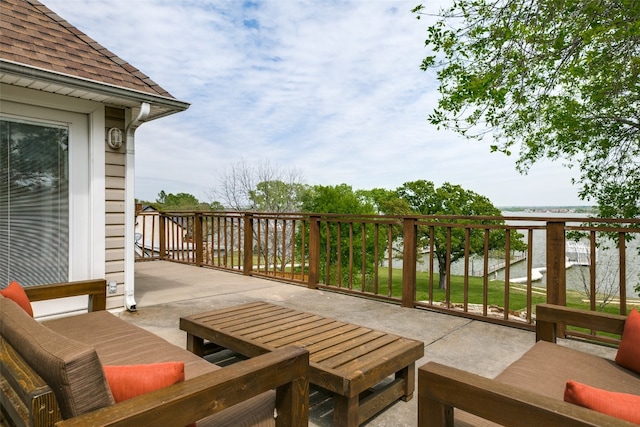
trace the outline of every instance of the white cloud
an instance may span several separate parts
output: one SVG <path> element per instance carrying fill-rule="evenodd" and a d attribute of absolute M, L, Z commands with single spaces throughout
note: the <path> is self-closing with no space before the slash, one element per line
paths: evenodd
<path fill-rule="evenodd" d="M 418 20 L 409 12 L 418 2 L 401 0 L 304 1 L 278 0 L 252 2 L 184 0 L 44 0 L 47 6 L 146 74 L 177 98 L 192 104 L 188 111 L 143 125 L 136 134 L 136 197 L 153 201 L 159 191 L 192 193 L 203 200 L 220 170 L 242 158 L 256 161 L 264 159 L 303 170 L 309 184 L 348 184 L 356 188 L 394 188 L 406 181 L 421 179 L 458 184 L 488 197 L 497 205 L 528 205 L 579 204 L 577 189 L 569 185 L 572 174 L 559 164 L 536 164 L 527 177 L 515 172 L 515 159 L 489 153 L 488 143 L 469 142 L 450 132 L 438 131 L 425 120 L 437 100 L 435 75 L 418 70 L 422 59 L 428 53 L 424 47 L 426 19 Z"/>

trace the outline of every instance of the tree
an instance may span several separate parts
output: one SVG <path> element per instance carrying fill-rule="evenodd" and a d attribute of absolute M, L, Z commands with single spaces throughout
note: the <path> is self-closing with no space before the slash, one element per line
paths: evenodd
<path fill-rule="evenodd" d="M 305 212 L 320 213 L 336 213 L 357 215 L 360 214 L 371 214 L 375 213 L 373 206 L 365 201 L 348 184 L 342 184 L 334 186 L 327 186 L 317 185 L 310 187 L 308 191 L 304 193 L 301 199 L 302 210 Z"/>
<path fill-rule="evenodd" d="M 462 186 L 445 183 L 437 189 L 432 181 L 420 180 L 406 183 L 396 189 L 396 195 L 407 202 L 413 213 L 424 215 L 501 216 L 501 212 L 491 203 L 489 199 L 472 191 L 463 189 Z M 446 289 L 446 270 L 447 262 L 452 263 L 465 256 L 465 230 L 461 227 L 455 227 L 451 229 L 450 239 L 451 243 L 449 257 L 447 257 L 447 231 L 445 227 L 434 227 L 434 251 L 438 261 L 439 275 L 439 289 Z M 484 229 L 471 228 L 469 234 L 469 247 L 471 253 L 483 253 L 484 247 Z M 500 230 L 490 230 L 489 237 L 490 249 L 505 248 L 505 233 Z M 477 221 L 450 219 L 444 219 L 446 223 L 469 224 L 504 224 L 503 220 L 483 220 Z M 418 232 L 419 243 L 425 247 L 430 245 L 430 233 L 428 229 L 421 228 Z M 521 239 L 521 233 L 511 236 L 511 250 L 524 250 L 525 246 Z"/>
<path fill-rule="evenodd" d="M 495 141 L 490 150 L 506 153 L 518 152 L 517 168 L 523 174 L 537 161 L 543 158 L 565 161 L 565 166 L 580 168 L 581 199 L 597 201 L 602 216 L 633 218 L 640 214 L 640 169 L 638 165 L 640 148 L 640 1 L 550 0 L 455 0 L 449 8 L 440 11 L 435 22 L 427 27 L 426 44 L 435 52 L 423 60 L 421 69 L 437 69 L 440 97 L 437 108 L 427 118 L 432 124 L 453 130 L 469 138 L 480 138 L 489 133 Z M 420 5 L 413 9 L 418 18 L 427 14 L 424 6 Z"/>
<path fill-rule="evenodd" d="M 224 205 L 221 202 L 213 200 L 209 205 L 210 210 L 215 211 L 224 211 L 225 209 Z"/>
<path fill-rule="evenodd" d="M 395 190 L 384 189 L 380 188 L 375 188 L 370 190 L 359 190 L 357 193 L 362 199 L 373 206 L 378 214 L 382 214 L 387 213 L 397 215 L 403 215 L 410 214 L 412 211 L 411 207 L 407 201 L 401 198 L 399 198 Z"/>
<path fill-rule="evenodd" d="M 362 224 L 357 221 L 353 222 L 345 221 L 330 221 L 327 227 L 322 226 L 320 230 L 320 240 L 323 244 L 329 240 L 329 266 L 327 270 L 327 250 L 320 250 L 320 273 L 327 283 L 337 280 L 338 284 L 350 282 L 351 286 L 360 279 L 362 271 L 362 262 L 364 258 L 365 273 L 372 273 L 374 265 L 375 245 L 385 248 L 385 237 L 380 234 L 376 243 L 373 224 Z M 332 213 L 352 215 L 369 215 L 375 213 L 373 205 L 365 200 L 359 192 L 354 191 L 347 183 L 334 186 L 314 185 L 302 196 L 302 208 L 303 212 L 322 213 Z M 358 242 L 349 247 L 350 237 L 352 242 Z M 360 243 L 364 239 L 365 243 L 364 248 Z M 353 264 L 349 265 L 350 259 L 354 260 Z"/>
<path fill-rule="evenodd" d="M 267 160 L 252 165 L 242 159 L 236 163 L 231 165 L 220 174 L 217 186 L 209 191 L 211 200 L 215 196 L 220 200 L 211 204 L 217 206 L 221 204 L 232 210 L 239 211 L 251 211 L 275 213 L 296 212 L 300 211 L 300 197 L 307 188 L 303 183 L 303 174 L 297 169 L 284 167 L 272 164 Z M 264 265 L 282 265 L 291 261 L 293 256 L 292 230 L 286 227 L 286 222 L 276 220 L 272 218 L 260 218 L 254 226 L 254 241 L 261 240 L 257 253 L 258 258 L 264 261 Z M 284 244 L 276 243 L 276 239 L 286 242 Z"/>
<path fill-rule="evenodd" d="M 161 205 L 161 208 L 167 210 L 192 210 L 209 209 L 209 205 L 202 203 L 194 196 L 188 193 L 179 193 L 175 194 L 171 193 L 167 194 L 162 190 L 158 195 L 156 202 Z"/>
<path fill-rule="evenodd" d="M 302 184 L 293 182 L 287 183 L 280 180 L 273 180 L 259 182 L 254 189 L 249 191 L 249 198 L 252 210 L 267 212 L 297 212 L 300 208 L 300 201 L 302 194 L 306 191 L 307 187 Z"/>
<path fill-rule="evenodd" d="M 167 196 L 166 192 L 163 190 L 161 190 L 158 194 L 158 196 L 155 203 L 164 204 Z"/>
<path fill-rule="evenodd" d="M 209 192 L 218 197 L 225 206 L 238 211 L 247 210 L 273 212 L 298 212 L 300 205 L 300 197 L 305 188 L 302 172 L 294 168 L 288 168 L 271 164 L 268 160 L 252 165 L 242 159 L 220 174 L 218 185 Z"/>

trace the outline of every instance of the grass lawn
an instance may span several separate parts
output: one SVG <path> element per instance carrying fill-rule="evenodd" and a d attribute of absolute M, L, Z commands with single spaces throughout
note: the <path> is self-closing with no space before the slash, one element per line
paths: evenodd
<path fill-rule="evenodd" d="M 525 311 L 527 303 L 526 285 L 512 284 L 509 290 L 509 310 L 514 311 Z M 489 280 L 487 284 L 487 304 L 504 307 L 505 281 L 495 280 Z M 480 277 L 468 277 L 468 304 L 483 304 L 484 279 Z M 464 300 L 464 277 L 451 275 L 450 302 L 463 304 Z M 417 301 L 429 301 L 429 272 L 417 272 Z M 567 306 L 588 309 L 590 305 L 582 301 L 586 298 L 584 294 L 576 291 L 567 290 Z M 392 269 L 392 297 L 402 298 L 402 269 Z M 438 289 L 439 274 L 433 273 L 433 302 L 444 302 L 446 298 L 446 291 Z M 535 305 L 546 302 L 546 289 L 537 287 L 534 283 L 532 291 L 532 302 L 535 312 Z M 387 283 L 388 268 L 380 267 L 379 272 L 379 294 L 386 295 L 388 290 Z M 604 312 L 619 313 L 618 305 L 606 305 Z"/>

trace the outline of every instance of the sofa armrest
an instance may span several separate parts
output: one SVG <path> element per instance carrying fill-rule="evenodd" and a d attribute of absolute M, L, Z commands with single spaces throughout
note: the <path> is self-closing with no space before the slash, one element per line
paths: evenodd
<path fill-rule="evenodd" d="M 622 335 L 626 318 L 626 316 L 612 314 L 578 309 L 549 304 L 538 304 L 536 307 L 536 341 L 543 340 L 555 343 L 557 338 L 557 333 L 558 325 L 581 327 L 596 331 Z"/>
<path fill-rule="evenodd" d="M 27 287 L 24 288 L 27 295 L 31 301 L 41 301 L 67 297 L 87 295 L 89 299 L 88 304 L 88 311 L 106 310 L 106 280 L 101 279 L 89 280 Z"/>
<path fill-rule="evenodd" d="M 56 423 L 56 427 L 113 426 L 131 426 L 154 425 L 161 419 L 165 425 L 186 425 L 272 389 L 276 389 L 276 426 L 282 427 L 289 426 L 301 427 L 308 425 L 309 398 L 309 384 L 308 379 L 309 357 L 308 351 L 298 347 L 291 346 L 240 362 L 168 387 L 163 388 L 84 415 Z"/>
<path fill-rule="evenodd" d="M 28 365 L 9 343 L 0 336 L 0 406 L 12 422 L 11 425 L 40 426 L 50 426 L 61 419 L 60 411 L 53 391 L 35 371 Z"/>
<path fill-rule="evenodd" d="M 535 393 L 523 388 L 508 385 L 464 371 L 433 362 L 429 362 L 418 369 L 418 426 L 449 427 L 454 425 L 454 407 L 496 423 L 507 426 L 536 426 L 540 425 L 552 427 L 589 426 L 631 427 L 635 424 L 588 409 Z"/>

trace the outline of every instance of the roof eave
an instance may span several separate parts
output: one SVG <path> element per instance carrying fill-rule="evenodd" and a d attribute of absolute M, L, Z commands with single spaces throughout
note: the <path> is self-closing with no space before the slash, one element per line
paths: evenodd
<path fill-rule="evenodd" d="M 11 75 L 21 78 L 31 79 L 40 83 L 47 83 L 54 86 L 59 86 L 84 92 L 82 98 L 91 99 L 89 95 L 94 94 L 105 100 L 100 101 L 112 105 L 120 105 L 130 107 L 132 102 L 137 103 L 146 102 L 151 105 L 151 113 L 146 121 L 152 120 L 183 111 L 189 108 L 190 104 L 173 98 L 148 93 L 108 84 L 26 65 L 0 58 L 0 75 Z M 55 92 L 44 87 L 40 86 L 38 90 L 49 92 Z M 29 84 L 16 84 L 20 86 L 29 87 Z"/>

